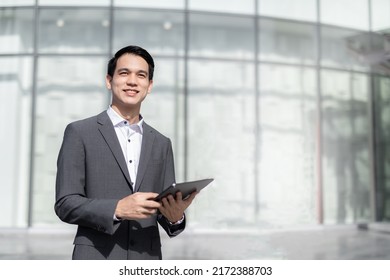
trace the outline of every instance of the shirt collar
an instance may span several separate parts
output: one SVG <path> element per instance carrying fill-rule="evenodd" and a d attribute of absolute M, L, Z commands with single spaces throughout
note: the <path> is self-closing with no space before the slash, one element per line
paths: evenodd
<path fill-rule="evenodd" d="M 122 117 L 110 106 L 108 107 L 107 113 L 114 126 L 114 127 L 124 125 L 125 125 L 126 122 L 128 124 L 127 120 L 126 120 Z M 140 120 L 138 123 L 130 125 L 130 127 L 134 126 L 138 126 L 141 134 L 143 134 L 143 123 L 144 121 L 142 115 L 139 116 Z"/>

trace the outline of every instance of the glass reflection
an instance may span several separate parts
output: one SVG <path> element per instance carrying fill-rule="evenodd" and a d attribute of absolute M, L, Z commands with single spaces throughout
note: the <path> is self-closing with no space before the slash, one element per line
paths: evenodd
<path fill-rule="evenodd" d="M 26 227 L 27 223 L 29 172 L 30 139 L 31 121 L 32 69 L 32 57 L 0 57 L 0 130 L 4 132 L 0 140 L 0 202 L 2 214 L 0 217 L 0 227 Z"/>
<path fill-rule="evenodd" d="M 42 53 L 108 53 L 109 38 L 108 36 L 109 28 L 109 15 L 108 10 L 78 9 L 64 9 L 43 9 L 40 11 L 39 26 L 39 51 Z"/>
<path fill-rule="evenodd" d="M 184 55 L 184 14 L 180 12 L 166 12 L 162 11 L 158 12 L 150 11 L 137 11 L 125 9 L 120 10 L 116 10 L 114 16 L 115 20 L 114 25 L 114 37 L 113 41 L 114 49 L 119 49 L 127 45 L 139 45 L 146 49 L 153 55 L 163 54 L 166 55 Z"/>
<path fill-rule="evenodd" d="M 47 211 L 47 205 L 54 205 L 54 192 L 56 169 L 56 162 L 64 131 L 66 125 L 72 121 L 95 115 L 106 109 L 108 105 L 108 94 L 106 90 L 104 81 L 106 65 L 106 58 L 92 57 L 83 58 L 75 57 L 43 57 L 39 59 L 37 93 L 35 142 L 34 153 L 33 210 L 33 225 L 57 223 L 58 219 L 52 211 Z"/>
<path fill-rule="evenodd" d="M 149 8 L 170 9 L 184 9 L 184 4 L 185 6 L 184 0 L 161 0 L 157 1 L 153 0 L 145 0 L 141 1 L 137 0 L 114 0 L 114 6 L 131 7 L 142 7 Z"/>
<path fill-rule="evenodd" d="M 249 18 L 210 15 L 190 14 L 190 33 L 189 54 L 192 56 L 196 56 L 216 58 L 252 59 L 254 55 L 254 29 L 253 20 Z"/>
<path fill-rule="evenodd" d="M 287 0 L 260 0 L 258 6 L 258 11 L 260 15 L 299 20 L 306 21 L 317 21 L 317 0 L 293 0 L 295 1 Z"/>
<path fill-rule="evenodd" d="M 35 5 L 35 0 L 0 0 L 0 6 L 26 6 L 31 5 L 31 6 Z"/>
<path fill-rule="evenodd" d="M 58 6 L 109 6 L 110 4 L 110 0 L 93 0 L 95 1 L 87 0 L 37 0 L 39 1 L 39 5 Z"/>
<path fill-rule="evenodd" d="M 376 148 L 376 181 L 377 191 L 376 195 L 377 203 L 377 219 L 380 221 L 390 221 L 390 80 L 388 77 L 374 76 L 374 96 L 375 100 L 374 104 L 375 122 Z"/>
<path fill-rule="evenodd" d="M 367 75 L 354 73 L 323 70 L 321 74 L 323 98 L 322 104 L 323 128 L 323 174 L 325 223 L 346 223 L 366 221 L 370 218 L 370 157 L 368 101 L 369 80 Z"/>
<path fill-rule="evenodd" d="M 260 65 L 260 88 L 261 92 L 259 101 L 260 139 L 258 144 L 259 150 L 258 174 L 259 178 L 258 188 L 258 202 L 260 207 L 258 217 L 259 223 L 264 227 L 274 227 L 297 224 L 311 224 L 317 222 L 317 173 L 316 166 L 317 162 L 316 149 L 317 136 L 316 105 L 316 71 L 310 68 L 269 65 Z"/>
<path fill-rule="evenodd" d="M 348 70 L 369 71 L 370 56 L 369 55 L 370 45 L 370 40 L 367 33 L 353 30 L 328 27 L 321 27 L 321 40 L 322 44 L 321 49 L 322 54 L 321 65 L 323 66 L 340 68 Z"/>
<path fill-rule="evenodd" d="M 277 20 L 265 19 L 261 19 L 259 22 L 259 28 L 260 32 L 259 35 L 260 57 L 261 60 L 274 61 L 286 63 L 311 64 L 316 64 L 316 29 L 315 25 L 289 22 Z"/>
<path fill-rule="evenodd" d="M 98 0 L 94 2 L 83 0 L 39 0 L 38 14 L 38 34 L 34 33 L 35 0 L 0 0 L 0 104 L 4 130 L 11 126 L 10 137 L 0 139 L 0 154 L 11 161 L 1 161 L 0 205 L 11 215 L 0 216 L 0 226 L 26 226 L 31 118 L 31 81 L 33 77 L 33 58 L 27 56 L 37 52 L 38 65 L 36 129 L 35 134 L 33 213 L 34 225 L 59 224 L 58 219 L 47 209 L 52 207 L 55 164 L 65 125 L 71 121 L 94 114 L 107 107 L 109 97 L 103 84 L 108 52 L 130 44 L 141 45 L 150 51 L 156 60 L 155 88 L 143 107 L 144 118 L 171 138 L 175 149 L 177 181 L 183 180 L 187 171 L 189 180 L 213 176 L 217 179 L 191 210 L 191 223 L 213 228 L 236 226 L 276 227 L 285 225 L 317 223 L 318 198 L 316 165 L 319 155 L 315 154 L 318 142 L 316 96 L 317 91 L 323 92 L 323 166 L 325 223 L 345 223 L 368 220 L 370 216 L 371 159 L 368 141 L 370 121 L 367 109 L 371 84 L 368 76 L 342 71 L 371 72 L 386 75 L 375 78 L 376 162 L 378 218 L 390 221 L 390 163 L 389 144 L 390 96 L 389 67 L 384 59 L 389 43 L 384 35 L 390 25 L 388 14 L 390 0 L 326 0 L 260 0 L 255 12 L 255 0 L 237 1 L 172 0 L 156 1 Z M 316 89 L 317 54 L 321 54 L 321 67 L 334 69 L 321 71 L 322 88 Z M 368 3 L 372 3 L 372 29 L 378 33 L 368 34 Z M 188 55 L 188 85 L 184 85 L 185 61 Z M 185 2 L 189 5 L 189 25 L 185 27 Z M 255 105 L 255 84 L 260 86 L 259 102 Z M 114 5 L 113 13 L 114 26 L 110 26 L 110 3 Z M 184 104 L 184 88 L 189 88 L 188 104 Z M 259 76 L 255 77 L 255 62 L 260 59 Z M 185 36 L 189 37 L 189 54 L 185 53 Z M 321 6 L 321 16 L 317 20 L 317 1 Z M 183 145 L 188 136 L 188 159 Z M 317 45 L 317 35 L 321 35 L 322 46 Z M 218 210 L 213 206 L 217 203 L 224 205 Z M 315 26 L 318 20 L 328 25 Z M 34 50 L 34 35 L 39 49 Z M 253 16 L 258 11 L 260 18 Z"/>
<path fill-rule="evenodd" d="M 202 226 L 210 228 L 221 228 L 244 227 L 254 224 L 254 207 L 255 203 L 254 192 L 255 185 L 254 178 L 254 161 L 255 141 L 254 128 L 255 122 L 254 67 L 253 63 L 231 62 L 220 62 L 197 60 L 189 60 L 189 67 L 188 130 L 188 180 L 211 177 L 216 179 L 211 187 L 199 194 L 200 198 L 195 201 L 190 210 L 191 220 L 191 225 Z"/>
<path fill-rule="evenodd" d="M 371 10 L 372 30 L 375 31 L 387 31 L 390 27 L 390 19 L 389 15 L 390 7 L 390 0 L 371 0 Z"/>
<path fill-rule="evenodd" d="M 369 30 L 369 1 L 365 0 L 321 0 L 321 14 L 320 18 L 322 23 L 345 27 L 353 28 L 363 30 Z"/>
<path fill-rule="evenodd" d="M 207 0 L 189 0 L 189 10 L 202 10 L 207 11 L 226 12 L 232 13 L 249 14 L 255 14 L 255 0 L 242 0 L 238 1 L 234 0 L 215 0 L 211 1 Z"/>
<path fill-rule="evenodd" d="M 8 8 L 4 9 L 0 9 L 0 53 L 33 53 L 33 36 L 34 32 L 33 27 L 33 15 L 34 13 L 33 9 L 19 9 Z"/>

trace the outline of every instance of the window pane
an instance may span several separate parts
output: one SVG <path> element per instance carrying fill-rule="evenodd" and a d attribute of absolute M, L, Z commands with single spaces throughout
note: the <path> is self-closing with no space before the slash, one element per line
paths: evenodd
<path fill-rule="evenodd" d="M 321 22 L 327 24 L 335 25 L 344 27 L 348 27 L 363 30 L 369 30 L 369 9 L 367 0 L 321 0 Z"/>
<path fill-rule="evenodd" d="M 114 0 L 114 6 L 136 7 L 154 8 L 167 9 L 184 9 L 185 5 L 184 0 L 161 0 L 157 1 L 153 0 L 141 0 L 143 1 L 135 0 Z"/>
<path fill-rule="evenodd" d="M 364 60 L 371 68 L 371 72 L 385 75 L 390 77 L 390 62 L 388 59 L 388 50 L 389 42 L 387 36 L 374 32 L 370 32 L 360 36 L 365 42 L 365 45 L 368 45 L 369 47 L 363 49 L 362 56 Z"/>
<path fill-rule="evenodd" d="M 236 13 L 249 14 L 254 14 L 255 12 L 254 0 L 242 0 L 238 1 L 234 0 L 215 0 L 211 1 L 207 0 L 189 0 L 189 9 L 192 10 L 213 11 L 222 12 Z"/>
<path fill-rule="evenodd" d="M 261 0 L 258 5 L 259 13 L 260 15 L 267 16 L 300 20 L 309 21 L 317 21 L 317 3 L 316 5 L 317 0 L 293 0 L 295 1 L 287 0 Z"/>
<path fill-rule="evenodd" d="M 32 58 L 28 57 L 0 57 L 0 130 L 7 133 L 5 138 L 3 133 L 0 139 L 0 153 L 2 160 L 0 160 L 0 204 L 2 208 L 2 215 L 0 215 L 0 227 L 26 227 L 27 223 L 29 172 L 30 138 L 31 110 L 32 72 Z"/>
<path fill-rule="evenodd" d="M 260 47 L 260 59 L 263 60 L 274 61 L 287 63 L 316 64 L 316 27 L 313 25 L 266 19 L 262 19 L 259 22 L 260 35 L 259 33 Z"/>
<path fill-rule="evenodd" d="M 93 0 L 95 1 L 87 0 L 39 0 L 39 5 L 58 6 L 109 6 L 110 4 L 110 0 Z"/>
<path fill-rule="evenodd" d="M 368 76 L 361 74 L 323 70 L 321 75 L 323 99 L 322 103 L 323 133 L 323 174 L 325 223 L 350 223 L 367 221 L 371 218 L 370 205 L 370 185 L 371 180 L 370 165 L 369 123 L 368 102 L 369 81 Z"/>
<path fill-rule="evenodd" d="M 198 56 L 214 58 L 250 59 L 253 59 L 254 55 L 254 28 L 253 19 L 249 18 L 244 18 L 233 16 L 224 16 L 210 15 L 190 14 L 190 33 L 189 54 L 192 56 Z"/>
<path fill-rule="evenodd" d="M 54 191 L 56 171 L 56 161 L 62 140 L 65 127 L 69 122 L 98 114 L 108 107 L 109 96 L 105 87 L 105 76 L 106 60 L 99 57 L 82 58 L 78 57 L 43 57 L 39 59 L 38 76 L 36 114 L 35 118 L 36 122 L 34 159 L 33 218 L 33 225 L 57 223 L 58 219 L 52 211 L 46 211 L 54 206 Z"/>
<path fill-rule="evenodd" d="M 250 63 L 236 62 L 221 62 L 190 60 L 189 65 L 188 129 L 188 180 L 210 177 L 215 178 L 212 186 L 200 194 L 201 198 L 195 200 L 190 210 L 191 223 L 195 224 L 199 222 L 206 227 L 213 228 L 245 227 L 254 223 L 254 194 L 255 190 L 254 177 L 254 162 L 255 140 L 254 130 L 255 122 L 254 65 Z"/>
<path fill-rule="evenodd" d="M 390 0 L 371 0 L 372 6 L 372 12 L 371 16 L 372 22 L 372 30 L 375 31 L 387 31 L 390 27 L 390 19 L 389 15 L 390 7 Z"/>
<path fill-rule="evenodd" d="M 109 15 L 108 10 L 78 9 L 66 9 L 44 9 L 40 11 L 39 26 L 39 51 L 43 53 L 108 53 L 109 38 L 108 34 L 109 28 Z"/>
<path fill-rule="evenodd" d="M 369 47 L 370 41 L 367 33 L 352 30 L 327 27 L 322 27 L 321 32 L 322 37 L 321 41 L 322 43 L 322 53 L 321 66 L 333 67 L 351 70 L 364 71 L 369 71 L 368 57 L 364 56 Z"/>
<path fill-rule="evenodd" d="M 93 0 L 95 1 L 87 0 L 39 0 L 39 5 L 58 6 L 109 6 L 110 4 L 110 0 Z"/>
<path fill-rule="evenodd" d="M 153 80 L 153 88 L 151 93 L 143 103 L 141 110 L 143 116 L 146 122 L 154 127 L 172 140 L 173 147 L 174 151 L 175 161 L 176 181 L 180 182 L 184 180 L 184 147 L 183 143 L 184 135 L 184 96 L 184 59 L 177 59 L 155 58 L 155 72 Z"/>
<path fill-rule="evenodd" d="M 35 0 L 0 0 L 0 6 L 20 6 L 35 5 Z"/>
<path fill-rule="evenodd" d="M 161 11 L 157 12 L 151 11 L 134 11 L 126 9 L 115 10 L 114 19 L 115 17 L 114 30 L 114 41 L 113 39 L 114 50 L 118 50 L 127 45 L 138 45 L 146 49 L 154 56 L 157 54 L 172 55 L 184 55 L 184 14 L 180 12 L 165 12 Z"/>
<path fill-rule="evenodd" d="M 260 207 L 258 220 L 267 227 L 275 227 L 288 225 L 313 224 L 317 222 L 317 172 L 316 167 L 317 163 L 316 148 L 317 137 L 316 106 L 316 71 L 311 68 L 269 65 L 260 65 L 260 87 L 261 93 L 259 101 L 259 114 L 261 139 L 258 144 L 260 149 L 258 174 L 259 178 L 259 195 L 258 199 Z"/>
<path fill-rule="evenodd" d="M 0 53 L 33 53 L 33 27 L 34 23 L 33 19 L 34 11 L 31 9 L 17 9 L 8 8 L 4 9 L 0 9 Z"/>
<path fill-rule="evenodd" d="M 376 195 L 377 201 L 377 219 L 380 221 L 390 221 L 390 79 L 387 77 L 374 76 L 374 96 L 375 100 L 374 104 L 375 122 L 375 132 L 376 140 L 375 145 L 376 155 L 376 183 L 377 191 Z"/>

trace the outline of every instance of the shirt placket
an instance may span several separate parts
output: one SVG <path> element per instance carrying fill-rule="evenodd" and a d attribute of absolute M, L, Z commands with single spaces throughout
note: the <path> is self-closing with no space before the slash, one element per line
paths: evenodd
<path fill-rule="evenodd" d="M 134 136 L 135 132 L 128 126 L 130 125 L 126 125 L 127 140 L 126 144 L 127 148 L 126 147 L 127 159 L 127 163 L 130 176 L 131 179 L 133 184 L 135 184 L 136 178 L 135 162 L 134 153 Z"/>

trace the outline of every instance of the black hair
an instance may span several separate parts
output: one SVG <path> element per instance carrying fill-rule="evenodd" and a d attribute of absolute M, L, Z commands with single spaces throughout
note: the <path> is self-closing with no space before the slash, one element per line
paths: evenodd
<path fill-rule="evenodd" d="M 154 61 L 151 55 L 144 49 L 138 46 L 131 45 L 123 48 L 116 52 L 114 56 L 109 60 L 107 68 L 107 74 L 112 77 L 113 77 L 118 59 L 124 54 L 127 54 L 125 53 L 136 55 L 141 57 L 148 63 L 149 69 L 149 80 L 153 80 L 154 66 Z"/>

